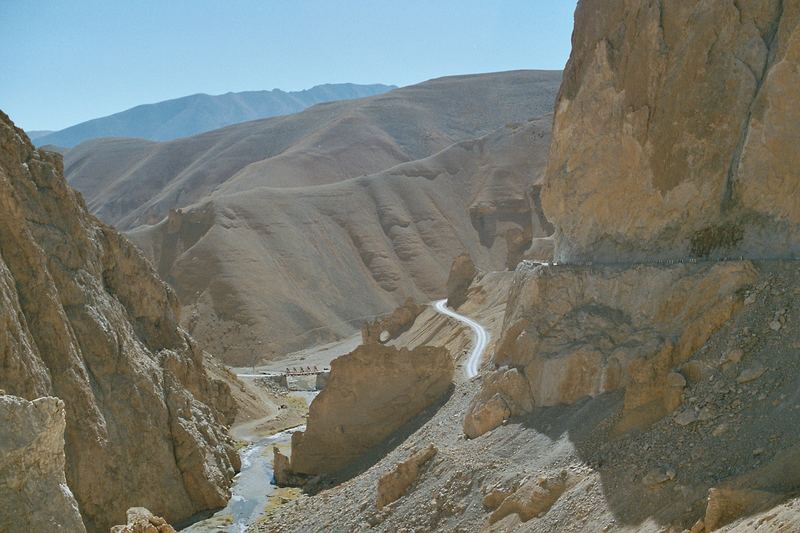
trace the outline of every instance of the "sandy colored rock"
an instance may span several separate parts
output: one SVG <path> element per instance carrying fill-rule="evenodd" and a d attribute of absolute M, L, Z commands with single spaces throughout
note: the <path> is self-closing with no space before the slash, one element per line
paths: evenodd
<path fill-rule="evenodd" d="M 510 484 L 499 484 L 488 489 L 484 495 L 482 502 L 483 505 L 486 509 L 493 510 L 497 509 L 503 501 L 515 492 L 519 488 L 519 483 L 512 483 Z"/>
<path fill-rule="evenodd" d="M 30 401 L 11 395 L 2 395 L 0 399 L 0 531 L 11 533 L 28 533 L 32 531 L 74 533 L 86 532 L 76 501 L 67 485 L 64 469 L 65 465 L 64 444 L 65 414 L 63 402 L 59 398 L 43 397 Z"/>
<path fill-rule="evenodd" d="M 507 497 L 489 517 L 489 523 L 492 524 L 512 514 L 517 514 L 521 522 L 526 522 L 535 517 L 547 512 L 565 491 L 569 484 L 574 482 L 564 475 L 530 480 L 522 484 L 514 493 Z"/>
<path fill-rule="evenodd" d="M 752 262 L 757 276 L 752 289 L 736 290 L 737 299 L 769 281 L 769 287 L 751 306 L 745 306 L 691 354 L 691 360 L 703 363 L 710 373 L 697 383 L 687 380 L 679 413 L 690 406 L 699 416 L 708 408 L 716 418 L 681 428 L 669 417 L 641 429 L 619 434 L 613 428 L 624 407 L 624 390 L 581 399 L 577 404 L 539 407 L 476 439 L 463 438 L 463 417 L 492 367 L 488 360 L 480 379 L 460 381 L 445 405 L 428 421 L 371 467 L 346 482 L 278 510 L 258 531 L 332 531 L 346 533 L 372 524 L 377 531 L 561 531 L 590 532 L 688 530 L 704 515 L 709 487 L 772 491 L 787 499 L 771 510 L 744 515 L 719 531 L 795 533 L 800 509 L 796 493 L 800 476 L 800 460 L 796 453 L 774 461 L 800 440 L 800 414 L 795 395 L 800 383 L 798 373 L 784 370 L 796 367 L 800 331 L 787 326 L 785 336 L 763 335 L 768 319 L 779 309 L 789 307 L 787 324 L 800 322 L 800 311 L 795 304 L 800 276 L 795 262 Z M 492 511 L 530 477 L 565 470 L 581 480 L 566 490 L 546 513 L 523 523 L 515 512 L 490 525 L 486 523 Z M 402 498 L 378 513 L 374 508 L 375 488 L 380 476 L 432 441 L 440 449 L 435 461 Z M 494 343 L 489 352 L 510 353 L 502 345 L 501 327 L 507 332 L 520 321 L 511 306 L 499 304 L 488 283 L 496 273 L 488 273 L 475 283 L 463 312 L 486 326 Z M 441 326 L 446 319 L 428 310 L 397 341 L 439 343 L 458 349 L 457 339 L 467 338 Z M 741 386 L 722 372 L 717 363 L 734 347 L 743 347 L 746 367 L 758 361 L 771 370 L 752 385 Z M 645 486 L 641 480 L 652 470 L 662 482 Z M 714 437 L 712 432 L 724 422 L 728 431 Z M 512 294 L 518 296 L 516 272 L 502 279 L 516 278 Z M 675 478 L 669 482 L 668 467 L 672 467 Z"/>
<path fill-rule="evenodd" d="M 290 459 L 279 450 L 277 446 L 273 446 L 273 470 L 275 481 L 278 486 L 284 486 L 291 485 L 293 480 L 290 470 Z"/>
<path fill-rule="evenodd" d="M 461 254 L 453 260 L 447 282 L 447 305 L 455 310 L 466 301 L 468 289 L 478 272 L 469 254 Z"/>
<path fill-rule="evenodd" d="M 412 299 L 408 298 L 402 305 L 397 308 L 389 315 L 371 322 L 366 322 L 362 327 L 362 344 L 383 343 L 395 338 L 403 332 L 410 328 L 419 314 L 424 310 L 426 306 L 418 304 Z"/>
<path fill-rule="evenodd" d="M 778 502 L 780 497 L 774 493 L 758 490 L 713 488 L 709 490 L 707 508 L 703 519 L 705 531 L 709 532 L 714 531 L 744 515 L 765 509 Z"/>
<path fill-rule="evenodd" d="M 717 530 L 726 533 L 793 533 L 800 530 L 800 498 L 794 498 L 758 513 L 748 515 Z"/>
<path fill-rule="evenodd" d="M 761 366 L 756 365 L 745 369 L 740 373 L 736 380 L 738 383 L 743 384 L 748 383 L 757 379 L 761 377 L 764 373 L 767 370 Z"/>
<path fill-rule="evenodd" d="M 511 416 L 516 416 L 532 410 L 534 406 L 529 383 L 517 368 L 501 368 L 485 375 L 481 390 L 472 401 L 464 420 L 464 434 L 470 438 L 475 438 L 498 426 Z"/>
<path fill-rule="evenodd" d="M 476 438 L 499 426 L 511 416 L 511 410 L 503 396 L 498 392 L 487 399 L 475 402 L 471 407 L 464 420 L 463 431 L 468 438 Z"/>
<path fill-rule="evenodd" d="M 141 507 L 132 507 L 126 512 L 127 522 L 125 525 L 116 525 L 111 528 L 111 533 L 175 533 L 176 531 L 164 518 L 154 515 L 148 509 Z"/>
<path fill-rule="evenodd" d="M 432 443 L 429 446 L 413 454 L 406 460 L 396 465 L 394 469 L 380 477 L 378 482 L 377 491 L 376 507 L 380 510 L 385 506 L 401 498 L 416 481 L 420 472 L 420 468 L 433 458 L 436 454 L 438 450 Z"/>
<path fill-rule="evenodd" d="M 746 2 L 631 2 L 624 0 L 592 0 L 580 2 L 575 15 L 573 46 L 556 106 L 553 140 L 542 197 L 545 213 L 556 227 L 556 260 L 610 262 L 696 256 L 789 257 L 800 252 L 800 204 L 796 199 L 800 180 L 800 153 L 796 147 L 800 132 L 800 116 L 796 89 L 800 82 L 800 7 L 796 3 L 761 0 Z"/>
<path fill-rule="evenodd" d="M 428 407 L 443 399 L 451 388 L 454 369 L 453 360 L 446 349 L 434 347 L 421 347 L 409 350 L 373 344 L 361 346 L 351 353 L 333 360 L 328 385 L 311 404 L 306 431 L 293 433 L 292 438 L 291 469 L 293 473 L 306 475 L 331 474 L 347 466 L 384 440 Z"/>
<path fill-rule="evenodd" d="M 681 364 L 742 307 L 738 291 L 754 282 L 756 272 L 748 261 L 714 264 L 678 264 L 670 266 L 643 265 L 631 267 L 608 267 L 522 266 L 516 272 L 500 342 L 494 356 L 494 364 L 514 366 L 529 384 L 532 405 L 545 406 L 574 403 L 582 398 L 621 388 L 626 389 L 624 416 L 620 423 L 621 430 L 648 424 L 675 409 L 680 403 L 686 381 L 675 369 Z M 487 380 L 484 401 L 499 391 Z"/>
<path fill-rule="evenodd" d="M 66 479 L 89 531 L 107 531 L 132 505 L 145 505 L 173 522 L 224 504 L 239 459 L 224 426 L 232 421 L 228 386 L 208 378 L 203 367 L 203 353 L 179 326 L 178 303 L 174 293 L 160 280 L 140 252 L 118 233 L 89 215 L 79 194 L 70 189 L 63 178 L 60 155 L 35 150 L 22 131 L 0 113 L 0 324 L 0 387 L 12 394 L 30 399 L 49 394 L 64 400 L 66 415 L 65 433 Z"/>

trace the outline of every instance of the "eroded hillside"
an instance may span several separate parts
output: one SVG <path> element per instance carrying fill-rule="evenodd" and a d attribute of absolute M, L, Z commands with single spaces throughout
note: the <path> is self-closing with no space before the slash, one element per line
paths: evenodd
<path fill-rule="evenodd" d="M 558 71 L 518 71 L 510 72 L 440 78 L 373 97 L 318 105 L 297 114 L 235 125 L 200 135 L 163 143 L 156 143 L 139 139 L 100 139 L 87 142 L 68 152 L 65 158 L 67 176 L 71 184 L 85 195 L 90 210 L 105 221 L 121 229 L 156 223 L 166 216 L 170 209 L 184 207 L 215 193 L 227 194 L 246 191 L 259 187 L 295 187 L 325 184 L 381 171 L 400 163 L 425 158 L 459 141 L 480 137 L 506 124 L 550 113 L 561 75 Z"/>
<path fill-rule="evenodd" d="M 317 495 L 307 496 L 279 509 L 261 529 L 276 531 L 705 531 L 798 531 L 797 496 L 799 491 L 800 339 L 797 195 L 800 177 L 794 150 L 800 129 L 794 116 L 798 100 L 796 77 L 800 64 L 800 4 L 768 0 L 747 2 L 645 2 L 581 0 L 576 11 L 573 47 L 556 106 L 550 157 L 542 191 L 544 213 L 553 225 L 556 263 L 523 262 L 514 273 L 503 300 L 504 318 L 499 322 L 491 275 L 476 276 L 459 311 L 486 321 L 493 339 L 480 377 L 459 385 L 441 410 L 379 460 L 364 460 L 362 473 Z M 442 333 L 441 318 L 423 314 L 398 341 L 423 338 L 433 345 L 453 345 L 453 339 Z M 386 485 L 404 472 L 413 475 L 387 505 Z"/>
<path fill-rule="evenodd" d="M 14 467 L 25 471 L 29 481 L 42 477 L 40 485 L 1 502 L 3 516 L 20 516 L 20 520 L 2 524 L 11 531 L 31 531 L 23 516 L 36 515 L 36 524 L 56 526 L 61 509 L 73 510 L 76 501 L 88 532 L 100 532 L 123 520 L 128 507 L 144 505 L 176 522 L 199 511 L 223 505 L 240 460 L 224 427 L 233 420 L 228 386 L 205 375 L 202 352 L 180 326 L 176 295 L 160 280 L 139 251 L 122 236 L 90 215 L 78 194 L 67 186 L 60 155 L 35 150 L 24 133 L 0 112 L 0 368 L 0 393 L 32 400 L 46 395 L 59 397 L 32 402 L 5 400 L 3 418 L 19 428 L 19 435 L 9 426 L 11 443 L 3 462 L 3 479 L 11 479 Z M 67 488 L 58 486 L 59 465 L 65 468 Z M 60 527 L 67 529 L 74 519 L 70 514 Z M 28 418 L 32 427 L 23 427 Z"/>
<path fill-rule="evenodd" d="M 467 251 L 482 269 L 513 268 L 536 237 L 545 237 L 538 199 L 532 186 L 544 173 L 552 117 L 547 117 L 505 126 L 482 138 L 458 143 L 426 159 L 398 165 L 383 172 L 323 186 L 288 189 L 257 188 L 243 193 L 213 196 L 210 200 L 173 212 L 161 223 L 132 231 L 129 236 L 152 258 L 162 277 L 175 287 L 182 304 L 184 325 L 208 350 L 231 363 L 244 364 L 356 332 L 363 321 L 389 312 L 408 297 L 425 302 L 443 294 L 452 259 Z"/>

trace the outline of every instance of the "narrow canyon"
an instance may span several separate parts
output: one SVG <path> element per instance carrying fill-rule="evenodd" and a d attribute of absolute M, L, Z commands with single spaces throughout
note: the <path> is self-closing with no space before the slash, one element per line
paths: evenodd
<path fill-rule="evenodd" d="M 520 70 L 441 77 L 406 86 L 329 84 L 310 89 L 200 95 L 150 104 L 53 132 L 26 132 L 0 113 L 0 532 L 218 533 L 299 532 L 798 532 L 800 522 L 800 2 L 785 0 L 578 0 L 565 70 Z"/>

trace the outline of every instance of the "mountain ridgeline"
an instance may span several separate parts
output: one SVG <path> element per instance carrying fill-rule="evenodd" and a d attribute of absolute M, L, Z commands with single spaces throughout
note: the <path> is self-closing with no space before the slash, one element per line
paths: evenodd
<path fill-rule="evenodd" d="M 90 139 L 104 137 L 132 137 L 158 141 L 164 141 L 197 134 L 237 123 L 264 118 L 295 113 L 318 103 L 364 97 L 383 93 L 396 87 L 382 84 L 363 85 L 348 83 L 318 85 L 306 90 L 288 92 L 278 89 L 258 91 L 232 92 L 220 95 L 197 94 L 150 104 L 140 105 L 118 113 L 80 123 L 58 131 L 49 132 L 43 131 L 31 136 L 38 146 L 52 145 L 70 148 Z"/>
<path fill-rule="evenodd" d="M 368 98 L 322 104 L 293 115 L 245 123 L 164 144 L 130 139 L 104 139 L 88 142 L 66 153 L 67 176 L 97 215 L 129 231 L 129 236 L 146 252 L 163 277 L 177 289 L 184 310 L 183 323 L 206 348 L 229 363 L 243 364 L 354 333 L 364 319 L 387 313 L 409 297 L 422 302 L 443 295 L 451 262 L 467 251 L 482 269 L 513 268 L 535 238 L 545 237 L 531 186 L 543 176 L 550 136 L 551 111 L 561 76 L 558 71 L 516 71 L 440 78 Z"/>
<path fill-rule="evenodd" d="M 90 209 L 103 220 L 125 230 L 162 220 L 170 209 L 184 207 L 209 196 L 219 196 L 266 187 L 300 187 L 326 184 L 382 171 L 397 164 L 425 158 L 457 142 L 481 137 L 504 125 L 550 113 L 561 78 L 560 71 L 517 71 L 439 78 L 372 97 L 321 104 L 296 114 L 239 124 L 171 142 L 156 143 L 139 139 L 97 139 L 82 144 L 65 154 L 65 170 L 71 185 L 83 193 Z"/>

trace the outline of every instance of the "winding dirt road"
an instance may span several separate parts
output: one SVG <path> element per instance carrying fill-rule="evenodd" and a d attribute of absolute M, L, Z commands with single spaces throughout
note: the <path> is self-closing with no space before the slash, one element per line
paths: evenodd
<path fill-rule="evenodd" d="M 465 374 L 468 380 L 477 375 L 481 359 L 489 340 L 489 334 L 484 327 L 475 321 L 448 308 L 445 299 L 434 302 L 434 308 L 438 312 L 463 323 L 470 327 L 473 332 L 473 345 L 465 366 Z"/>

